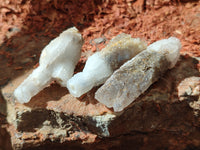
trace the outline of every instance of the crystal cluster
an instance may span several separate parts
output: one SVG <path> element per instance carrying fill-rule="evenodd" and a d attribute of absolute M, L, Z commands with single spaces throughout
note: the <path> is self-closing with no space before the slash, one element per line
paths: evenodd
<path fill-rule="evenodd" d="M 147 47 L 146 42 L 137 38 L 131 38 L 131 36 L 123 33 L 113 38 L 105 48 L 89 57 L 82 72 L 77 73 L 73 77 L 74 69 L 80 58 L 81 54 L 81 48 L 83 43 L 83 39 L 81 35 L 75 27 L 73 27 L 61 33 L 58 37 L 53 40 L 43 49 L 39 62 L 39 67 L 34 70 L 21 84 L 14 92 L 15 96 L 20 103 L 25 103 L 29 102 L 31 98 L 48 85 L 52 80 L 56 80 L 61 86 L 66 87 L 73 96 L 78 97 L 86 93 L 94 87 L 103 84 L 97 91 L 95 94 L 95 98 L 100 102 L 110 108 L 113 108 L 116 112 L 121 111 L 130 104 L 143 93 L 169 69 L 173 68 L 178 60 L 180 54 L 181 44 L 178 38 L 172 37 L 155 42 Z"/>

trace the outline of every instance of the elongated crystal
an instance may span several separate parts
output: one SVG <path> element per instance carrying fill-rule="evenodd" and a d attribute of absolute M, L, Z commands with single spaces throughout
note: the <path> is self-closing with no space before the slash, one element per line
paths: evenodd
<path fill-rule="evenodd" d="M 113 74 L 105 83 L 105 84 L 100 87 L 95 94 L 95 98 L 100 102 L 104 104 L 108 107 L 113 108 L 115 112 L 121 111 L 130 104 L 137 98 L 145 91 L 156 81 L 169 69 L 174 67 L 179 57 L 179 52 L 181 48 L 181 44 L 178 38 L 172 37 L 171 38 L 158 41 L 152 44 L 144 51 L 140 53 L 124 64 L 117 70 Z"/>
<path fill-rule="evenodd" d="M 96 53 L 89 57 L 83 70 L 83 72 L 78 73 L 73 76 L 67 83 L 67 87 L 72 95 L 76 97 L 79 97 L 90 90 L 95 86 L 97 86 L 105 82 L 109 76 L 125 62 L 133 57 L 137 54 L 145 49 L 146 49 L 146 43 L 138 38 L 131 38 L 131 36 L 127 34 L 120 34 L 111 40 L 107 46 L 99 52 Z"/>

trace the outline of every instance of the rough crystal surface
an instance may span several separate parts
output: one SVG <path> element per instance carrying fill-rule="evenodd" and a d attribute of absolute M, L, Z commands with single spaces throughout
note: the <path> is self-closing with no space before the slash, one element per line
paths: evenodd
<path fill-rule="evenodd" d="M 178 59 L 181 46 L 180 42 L 177 38 L 171 37 L 171 38 L 158 41 L 149 46 L 146 50 L 140 53 L 120 67 L 120 69 L 116 70 L 113 74 L 105 83 L 95 94 L 95 98 L 100 102 L 104 104 L 109 108 L 113 107 L 115 111 L 121 111 L 136 99 L 140 95 L 150 87 L 150 85 L 160 78 L 165 71 L 175 65 Z"/>
<path fill-rule="evenodd" d="M 99 85 L 105 82 L 109 76 L 125 62 L 133 57 L 137 54 L 145 49 L 146 49 L 146 43 L 138 38 L 131 38 L 131 36 L 127 34 L 122 33 L 111 40 L 107 46 L 101 51 L 96 53 L 90 57 L 89 57 L 83 70 L 83 72 L 78 73 L 71 78 L 67 83 L 67 87 L 72 95 L 76 97 L 79 97 L 90 90 L 95 86 Z"/>

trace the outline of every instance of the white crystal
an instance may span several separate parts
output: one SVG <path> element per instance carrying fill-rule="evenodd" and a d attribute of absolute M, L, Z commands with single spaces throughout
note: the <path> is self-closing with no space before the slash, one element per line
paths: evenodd
<path fill-rule="evenodd" d="M 171 38 L 160 40 L 158 41 L 153 43 L 147 47 L 147 50 L 149 50 L 165 53 L 165 55 L 168 61 L 171 62 L 171 66 L 170 64 L 169 69 L 173 68 L 175 65 L 180 55 L 181 44 L 179 39 L 175 37 L 169 37 Z"/>
<path fill-rule="evenodd" d="M 74 75 L 71 79 L 69 79 L 67 83 L 67 87 L 71 94 L 76 97 L 80 97 L 83 94 L 89 91 L 92 87 L 96 86 L 105 82 L 105 81 L 113 72 L 111 68 L 104 59 L 101 58 L 100 53 L 101 52 L 98 52 L 96 53 L 90 57 L 89 57 L 83 70 L 83 72 L 78 73 Z"/>
<path fill-rule="evenodd" d="M 115 112 L 121 111 L 130 104 L 144 92 L 149 88 L 151 84 L 158 80 L 161 75 L 168 69 L 174 67 L 178 59 L 180 54 L 181 45 L 180 40 L 172 36 L 171 38 L 158 41 L 152 44 L 144 51 L 140 53 L 133 58 L 122 65 L 119 69 L 115 71 L 112 75 L 105 83 L 105 84 L 100 87 L 95 94 L 95 98 L 100 102 L 110 108 L 114 107 L 113 108 Z"/>
<path fill-rule="evenodd" d="M 78 62 L 80 58 L 81 52 L 81 47 L 83 43 L 83 40 L 81 35 L 75 27 L 73 27 L 68 29 L 63 32 L 56 38 L 51 41 L 42 51 L 39 62 L 39 67 L 36 68 L 19 86 L 14 92 L 14 94 L 17 99 L 20 103 L 25 103 L 29 102 L 31 98 L 48 85 L 52 80 L 56 80 L 61 86 L 65 86 L 68 79 L 72 77 L 74 70 L 75 66 Z"/>
<path fill-rule="evenodd" d="M 82 72 L 75 74 L 67 83 L 67 87 L 71 94 L 76 97 L 79 97 L 90 90 L 95 86 L 99 85 L 105 82 L 109 76 L 125 62 L 130 59 L 143 50 L 146 49 L 146 43 L 138 38 L 134 39 L 130 35 L 124 34 L 120 34 L 111 40 L 107 46 L 101 51 L 94 54 L 90 57 L 88 59 L 84 68 Z"/>

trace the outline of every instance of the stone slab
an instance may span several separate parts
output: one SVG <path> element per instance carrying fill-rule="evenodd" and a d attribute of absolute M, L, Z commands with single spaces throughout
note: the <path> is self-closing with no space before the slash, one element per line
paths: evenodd
<path fill-rule="evenodd" d="M 189 83 L 198 81 L 200 74 L 199 70 L 197 68 L 198 61 L 194 58 L 182 56 L 178 62 L 174 69 L 170 70 L 155 83 L 150 88 L 123 111 L 115 114 L 112 109 L 108 109 L 104 105 L 97 102 L 94 98 L 94 94 L 97 88 L 92 89 L 89 93 L 78 99 L 71 96 L 66 89 L 61 87 L 57 84 L 53 83 L 31 99 L 30 103 L 24 104 L 16 103 L 13 94 L 14 90 L 30 72 L 8 83 L 2 90 L 2 94 L 7 103 L 7 119 L 10 125 L 7 129 L 10 132 L 12 145 L 14 149 L 27 149 L 40 146 L 39 147 L 50 142 L 52 144 L 72 143 L 76 143 L 90 145 L 99 145 L 98 143 L 109 141 L 114 137 L 120 140 L 115 142 L 123 141 L 123 138 L 117 138 L 123 136 L 128 137 L 129 133 L 133 139 L 139 135 L 143 137 L 149 134 L 156 134 L 164 137 L 170 135 L 167 139 L 171 140 L 175 138 L 170 133 L 176 134 L 176 137 L 186 136 L 191 139 L 191 143 L 185 144 L 185 149 L 190 144 L 197 146 L 200 146 L 200 132 L 200 116 L 199 118 L 200 108 L 197 104 L 193 107 L 190 102 L 200 102 L 199 94 L 193 95 L 184 95 L 184 100 L 181 99 L 183 91 L 180 86 L 182 81 L 192 79 Z M 199 84 L 193 84 L 192 90 L 198 89 Z M 107 148 L 118 145 L 117 143 L 105 146 Z M 178 144 L 182 142 L 177 140 Z"/>

